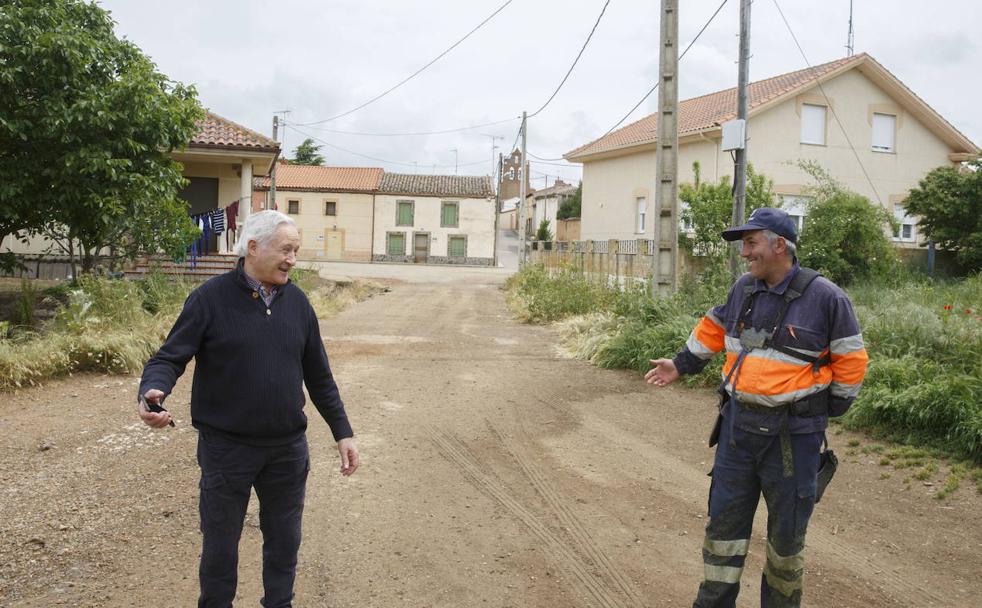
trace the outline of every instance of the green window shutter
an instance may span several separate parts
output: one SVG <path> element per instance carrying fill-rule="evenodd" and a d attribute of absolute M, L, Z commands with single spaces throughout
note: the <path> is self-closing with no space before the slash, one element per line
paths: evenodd
<path fill-rule="evenodd" d="M 405 256 L 405 236 L 402 234 L 390 234 L 388 238 L 388 255 L 393 256 Z"/>
<path fill-rule="evenodd" d="M 464 257 L 466 254 L 466 239 L 462 237 L 450 237 L 448 247 L 448 257 Z"/>
<path fill-rule="evenodd" d="M 441 226 L 448 227 L 456 227 L 458 224 L 458 207 L 456 204 L 448 203 L 444 203 L 442 207 L 441 222 Z"/>
<path fill-rule="evenodd" d="M 400 202 L 398 208 L 398 213 L 397 224 L 400 225 L 409 226 L 413 225 L 413 210 L 412 203 L 406 202 Z"/>

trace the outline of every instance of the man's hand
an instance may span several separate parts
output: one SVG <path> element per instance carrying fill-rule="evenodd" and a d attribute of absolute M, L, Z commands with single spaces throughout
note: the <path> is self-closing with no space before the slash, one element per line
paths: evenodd
<path fill-rule="evenodd" d="M 145 424 L 153 428 L 162 428 L 171 423 L 172 419 L 170 412 L 151 412 L 138 402 L 138 412 L 140 417 Z M 165 395 L 165 393 L 157 389 L 150 389 L 144 394 L 144 398 L 149 402 L 159 404 Z"/>
<path fill-rule="evenodd" d="M 678 379 L 680 375 L 672 359 L 657 359 L 655 360 L 650 360 L 650 364 L 654 367 L 645 374 L 645 382 L 660 387 L 664 387 Z"/>
<path fill-rule="evenodd" d="M 337 444 L 342 463 L 340 471 L 343 476 L 350 476 L 356 471 L 359 465 L 359 453 L 353 438 L 348 438 L 340 440 Z"/>

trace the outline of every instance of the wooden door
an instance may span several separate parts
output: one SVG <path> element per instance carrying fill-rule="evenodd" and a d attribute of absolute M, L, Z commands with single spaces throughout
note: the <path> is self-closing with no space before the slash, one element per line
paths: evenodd
<path fill-rule="evenodd" d="M 429 233 L 416 233 L 414 236 L 414 246 L 413 261 L 416 263 L 424 263 L 427 261 L 429 250 Z"/>
<path fill-rule="evenodd" d="M 324 243 L 326 259 L 331 260 L 342 260 L 342 232 L 334 230 L 326 230 L 325 233 L 325 245 Z"/>

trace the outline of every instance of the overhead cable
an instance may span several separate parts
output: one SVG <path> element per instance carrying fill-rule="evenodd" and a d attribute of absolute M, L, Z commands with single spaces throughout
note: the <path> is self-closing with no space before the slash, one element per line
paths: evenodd
<path fill-rule="evenodd" d="M 382 137 L 415 136 L 445 134 L 458 132 L 502 124 L 521 119 L 520 115 L 511 118 L 458 128 L 426 131 L 386 133 L 378 132 L 361 132 L 330 129 L 325 127 L 311 126 L 311 124 L 301 125 L 311 129 L 337 134 Z M 283 125 L 290 123 L 279 123 Z"/>
<path fill-rule="evenodd" d="M 611 0 L 606 1 L 599 15 L 583 45 L 566 74 L 555 90 L 546 102 L 537 110 L 528 115 L 528 118 L 534 117 L 547 107 L 555 97 L 566 82 L 585 50 L 597 28 Z"/>
<path fill-rule="evenodd" d="M 501 6 L 464 36 L 429 62 L 406 78 L 394 85 L 388 89 L 365 102 L 347 111 L 326 119 L 305 123 L 298 123 L 294 126 L 308 126 L 326 123 L 351 114 L 365 107 L 387 95 L 403 85 L 421 73 L 447 54 L 463 42 L 513 2 L 513 0 L 506 0 Z"/>
<path fill-rule="evenodd" d="M 415 162 L 395 161 L 367 155 L 337 146 L 294 127 L 294 130 L 303 135 L 325 146 L 356 156 L 392 165 L 398 165 L 410 167 L 431 167 L 438 168 L 463 167 L 472 166 L 480 164 L 487 164 L 487 159 L 472 162 L 449 164 L 444 165 L 440 164 Z"/>
<path fill-rule="evenodd" d="M 657 89 L 659 82 L 656 82 L 654 86 L 634 105 L 630 111 L 626 114 L 602 136 L 598 139 L 605 137 L 616 129 Z M 728 0 L 723 0 L 720 5 L 698 33 L 679 56 L 679 62 L 683 58 L 712 22 L 722 9 Z"/>
<path fill-rule="evenodd" d="M 853 153 L 876 198 L 878 203 L 882 206 L 883 202 L 880 198 L 879 194 L 846 130 L 835 109 L 824 89 L 820 80 L 816 79 L 816 83 L 827 105 L 826 107 L 830 110 Z M 776 7 L 783 21 L 808 68 L 811 70 L 812 66 L 777 1 L 773 0 Z"/>

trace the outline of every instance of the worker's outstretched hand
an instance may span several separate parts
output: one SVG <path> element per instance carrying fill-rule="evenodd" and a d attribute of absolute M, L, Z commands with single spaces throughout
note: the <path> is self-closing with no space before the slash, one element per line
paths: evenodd
<path fill-rule="evenodd" d="M 654 367 L 645 374 L 645 379 L 646 383 L 661 387 L 668 385 L 678 379 L 680 375 L 672 359 L 656 359 L 649 362 Z"/>

